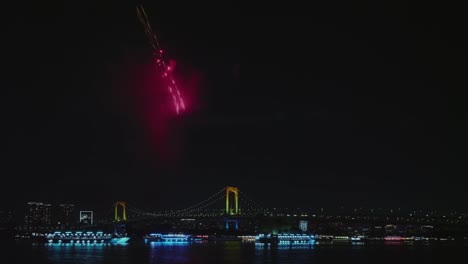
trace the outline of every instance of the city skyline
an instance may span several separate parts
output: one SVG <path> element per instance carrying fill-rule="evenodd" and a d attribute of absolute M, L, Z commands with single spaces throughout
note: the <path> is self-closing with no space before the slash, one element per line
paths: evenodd
<path fill-rule="evenodd" d="M 82 228 L 94 228 L 119 222 L 140 223 L 147 221 L 155 221 L 167 219 L 191 220 L 207 218 L 216 219 L 221 219 L 226 216 L 234 218 L 238 217 L 263 219 L 279 217 L 297 221 L 302 226 L 300 219 L 318 220 L 322 219 L 354 221 L 358 222 L 363 221 L 368 224 L 377 221 L 385 221 L 389 223 L 409 224 L 413 223 L 418 225 L 435 224 L 463 225 L 468 218 L 468 214 L 464 212 L 458 212 L 451 210 L 430 210 L 395 208 L 347 208 L 343 207 L 335 208 L 270 208 L 262 207 L 254 201 L 239 197 L 239 205 L 234 197 L 229 197 L 233 204 L 229 205 L 226 194 L 226 208 L 221 208 L 220 203 L 213 203 L 217 201 L 213 194 L 210 198 L 197 202 L 186 208 L 167 209 L 156 211 L 139 208 L 122 201 L 116 201 L 105 213 L 82 208 L 73 204 L 48 204 L 40 202 L 30 202 L 26 204 L 27 209 L 23 216 L 14 211 L 1 211 L 3 224 L 10 220 L 19 229 L 31 229 L 54 228 L 60 230 Z M 217 192 L 218 196 L 225 198 L 222 192 Z M 247 203 L 241 200 L 248 200 Z"/>
<path fill-rule="evenodd" d="M 157 111 L 151 112 L 148 107 L 166 106 L 154 69 L 152 52 L 135 12 L 134 3 L 95 4 L 91 7 L 84 4 L 66 4 L 62 6 L 41 3 L 28 9 L 20 16 L 13 16 L 5 34 L 6 93 L 2 111 L 3 171 L 10 190 L 1 193 L 1 208 L 22 208 L 30 201 L 58 204 L 73 203 L 88 209 L 97 204 L 111 204 L 116 201 L 129 201 L 147 208 L 183 208 L 225 186 L 236 186 L 269 207 L 346 207 L 423 208 L 465 210 L 468 186 L 466 178 L 466 108 L 464 104 L 465 41 L 452 32 L 464 32 L 458 17 L 438 19 L 425 14 L 408 15 L 416 6 L 402 8 L 383 4 L 361 9 L 354 6 L 350 9 L 360 15 L 351 14 L 345 6 L 331 14 L 320 14 L 318 7 L 308 16 L 263 16 L 239 15 L 236 8 L 201 19 L 200 15 L 181 19 L 162 15 L 161 6 L 145 2 L 145 8 L 165 50 L 174 60 L 181 91 L 191 103 L 190 110 L 182 115 L 168 118 Z"/>
<path fill-rule="evenodd" d="M 15 223 L 19 226 L 31 227 L 38 226 L 54 226 L 58 228 L 64 228 L 79 224 L 92 225 L 94 216 L 98 217 L 98 224 L 113 219 L 113 211 L 117 214 L 122 214 L 126 215 L 125 219 L 133 221 L 142 216 L 149 216 L 155 219 L 162 217 L 179 217 L 188 216 L 196 217 L 201 215 L 210 216 L 220 216 L 224 214 L 230 215 L 257 216 L 263 215 L 268 216 L 307 217 L 350 217 L 354 215 L 365 218 L 372 216 L 408 217 L 417 219 L 436 218 L 460 220 L 468 218 L 468 213 L 464 210 L 455 210 L 451 208 L 435 209 L 434 207 L 422 208 L 396 207 L 352 207 L 348 206 L 326 207 L 321 207 L 317 205 L 313 207 L 265 207 L 262 202 L 253 200 L 247 195 L 241 192 L 237 187 L 227 186 L 201 201 L 193 201 L 182 208 L 157 208 L 139 207 L 143 205 L 128 204 L 124 201 L 116 201 L 106 208 L 101 203 L 86 207 L 74 204 L 52 204 L 35 201 L 26 203 L 24 208 L 10 208 L 0 212 L 11 215 Z M 236 189 L 238 195 L 233 195 L 223 194 L 227 190 L 231 190 Z M 119 204 L 124 208 L 117 209 Z"/>

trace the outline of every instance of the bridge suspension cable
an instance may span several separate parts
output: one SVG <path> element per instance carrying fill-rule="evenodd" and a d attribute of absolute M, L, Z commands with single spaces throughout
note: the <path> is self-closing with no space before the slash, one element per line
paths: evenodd
<path fill-rule="evenodd" d="M 223 194 L 225 190 L 225 188 L 222 188 L 222 189 L 213 194 L 206 199 L 198 203 L 188 207 L 181 210 L 174 211 L 172 214 L 180 214 L 185 212 L 194 208 L 200 207 L 206 203 L 214 199 L 221 194 Z M 211 202 L 210 206 L 212 204 Z M 223 197 L 222 195 L 221 197 Z"/>
<path fill-rule="evenodd" d="M 97 219 L 96 223 L 97 221 L 97 223 L 106 222 L 106 220 L 108 220 L 111 213 L 114 209 L 114 208 L 113 204 L 107 211 L 107 212 L 98 219 Z"/>
<path fill-rule="evenodd" d="M 183 209 L 166 211 L 162 212 L 150 212 L 143 210 L 137 208 L 127 203 L 127 210 L 133 213 L 144 216 L 161 217 L 170 217 L 186 215 L 191 212 L 198 211 L 211 205 L 225 197 L 221 194 L 223 194 L 226 188 L 222 188 L 222 189 L 216 192 L 204 200 Z"/>
<path fill-rule="evenodd" d="M 148 212 L 137 208 L 127 203 L 127 209 L 128 211 L 139 215 L 150 216 L 159 216 L 156 213 Z"/>
<path fill-rule="evenodd" d="M 218 216 L 224 213 L 222 206 L 216 206 L 216 210 L 211 210 L 210 206 L 212 206 L 221 200 L 228 199 L 229 192 L 227 192 L 228 188 L 235 188 L 241 198 L 239 205 L 240 205 L 238 214 L 245 215 L 251 215 L 266 214 L 268 211 L 257 201 L 251 198 L 250 196 L 234 187 L 230 187 L 228 186 L 219 190 L 203 200 L 185 208 L 176 210 L 158 211 L 152 211 L 152 212 L 140 209 L 127 203 L 127 210 L 136 216 L 147 217 L 167 217 L 190 216 Z"/>
<path fill-rule="evenodd" d="M 266 211 L 262 205 L 260 203 L 246 195 L 246 193 L 239 190 L 239 193 L 242 198 L 241 201 L 241 205 L 245 205 L 248 208 L 254 212 L 247 212 L 245 209 L 246 209 L 244 206 L 244 209 L 242 212 L 243 214 L 248 213 L 265 213 Z"/>
<path fill-rule="evenodd" d="M 199 211 L 208 207 L 219 201 L 224 199 L 224 197 L 223 196 L 219 196 L 218 198 L 213 200 L 210 202 L 200 206 L 184 212 L 173 215 L 174 216 L 186 216 L 195 211 Z M 222 211 L 221 209 L 220 211 Z"/>

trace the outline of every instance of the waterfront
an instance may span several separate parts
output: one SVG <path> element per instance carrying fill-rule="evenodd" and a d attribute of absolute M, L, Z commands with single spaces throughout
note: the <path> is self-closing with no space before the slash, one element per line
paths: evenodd
<path fill-rule="evenodd" d="M 432 263 L 453 263 L 458 259 L 463 259 L 468 246 L 466 243 L 430 243 L 426 244 L 393 242 L 387 243 L 326 243 L 311 245 L 286 246 L 236 242 L 210 243 L 131 243 L 124 245 L 100 244 L 83 245 L 61 244 L 44 244 L 22 243 L 15 242 L 2 245 L 2 251 L 12 263 L 35 263 L 40 264 L 53 263 L 113 263 L 117 264 L 138 263 L 148 264 L 159 263 L 294 263 Z"/>

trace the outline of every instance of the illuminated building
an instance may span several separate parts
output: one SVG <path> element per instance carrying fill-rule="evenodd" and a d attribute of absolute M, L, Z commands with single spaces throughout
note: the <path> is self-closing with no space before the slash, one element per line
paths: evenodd
<path fill-rule="evenodd" d="M 93 211 L 80 211 L 80 216 L 79 220 L 80 224 L 85 225 L 92 225 L 93 223 Z"/>
<path fill-rule="evenodd" d="M 31 228 L 39 227 L 50 226 L 51 222 L 51 205 L 49 204 L 45 204 L 38 202 L 28 202 L 27 207 L 27 211 L 25 219 L 26 225 L 27 226 Z"/>
<path fill-rule="evenodd" d="M 306 220 L 300 220 L 299 223 L 299 229 L 303 232 L 307 232 L 308 226 L 308 221 Z"/>
<path fill-rule="evenodd" d="M 67 227 L 72 225 L 73 223 L 73 215 L 75 206 L 72 204 L 60 204 L 58 209 L 57 222 L 58 225 L 61 226 Z"/>

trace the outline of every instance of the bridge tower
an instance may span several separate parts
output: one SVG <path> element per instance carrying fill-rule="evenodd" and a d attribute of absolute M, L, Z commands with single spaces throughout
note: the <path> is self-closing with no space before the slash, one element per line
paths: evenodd
<path fill-rule="evenodd" d="M 114 220 L 116 222 L 125 221 L 127 220 L 126 209 L 126 202 L 118 201 L 116 203 L 115 201 L 114 208 L 115 215 Z M 119 217 L 118 212 L 119 211 L 118 209 L 120 205 L 122 208 L 122 217 Z"/>
<path fill-rule="evenodd" d="M 239 192 L 237 187 L 227 186 L 226 189 L 226 214 L 231 215 L 237 215 L 239 214 L 238 201 L 238 196 Z M 230 205 L 230 194 L 233 193 L 234 193 L 234 208 L 231 208 Z"/>
<path fill-rule="evenodd" d="M 226 230 L 229 230 L 230 224 L 234 224 L 234 230 L 238 230 L 238 220 L 235 216 L 239 215 L 239 200 L 238 202 L 239 191 L 237 187 L 227 186 L 226 189 L 226 213 L 227 217 L 225 219 L 226 226 Z M 230 203 L 230 196 L 232 192 L 234 195 L 234 209 L 232 203 Z"/>
<path fill-rule="evenodd" d="M 114 213 L 115 211 L 114 218 L 114 234 L 118 237 L 122 237 L 126 236 L 126 223 L 127 219 L 126 210 L 126 202 L 121 201 L 117 201 L 114 205 Z M 123 208 L 122 209 L 122 215 L 123 216 L 119 217 L 119 207 Z"/>

